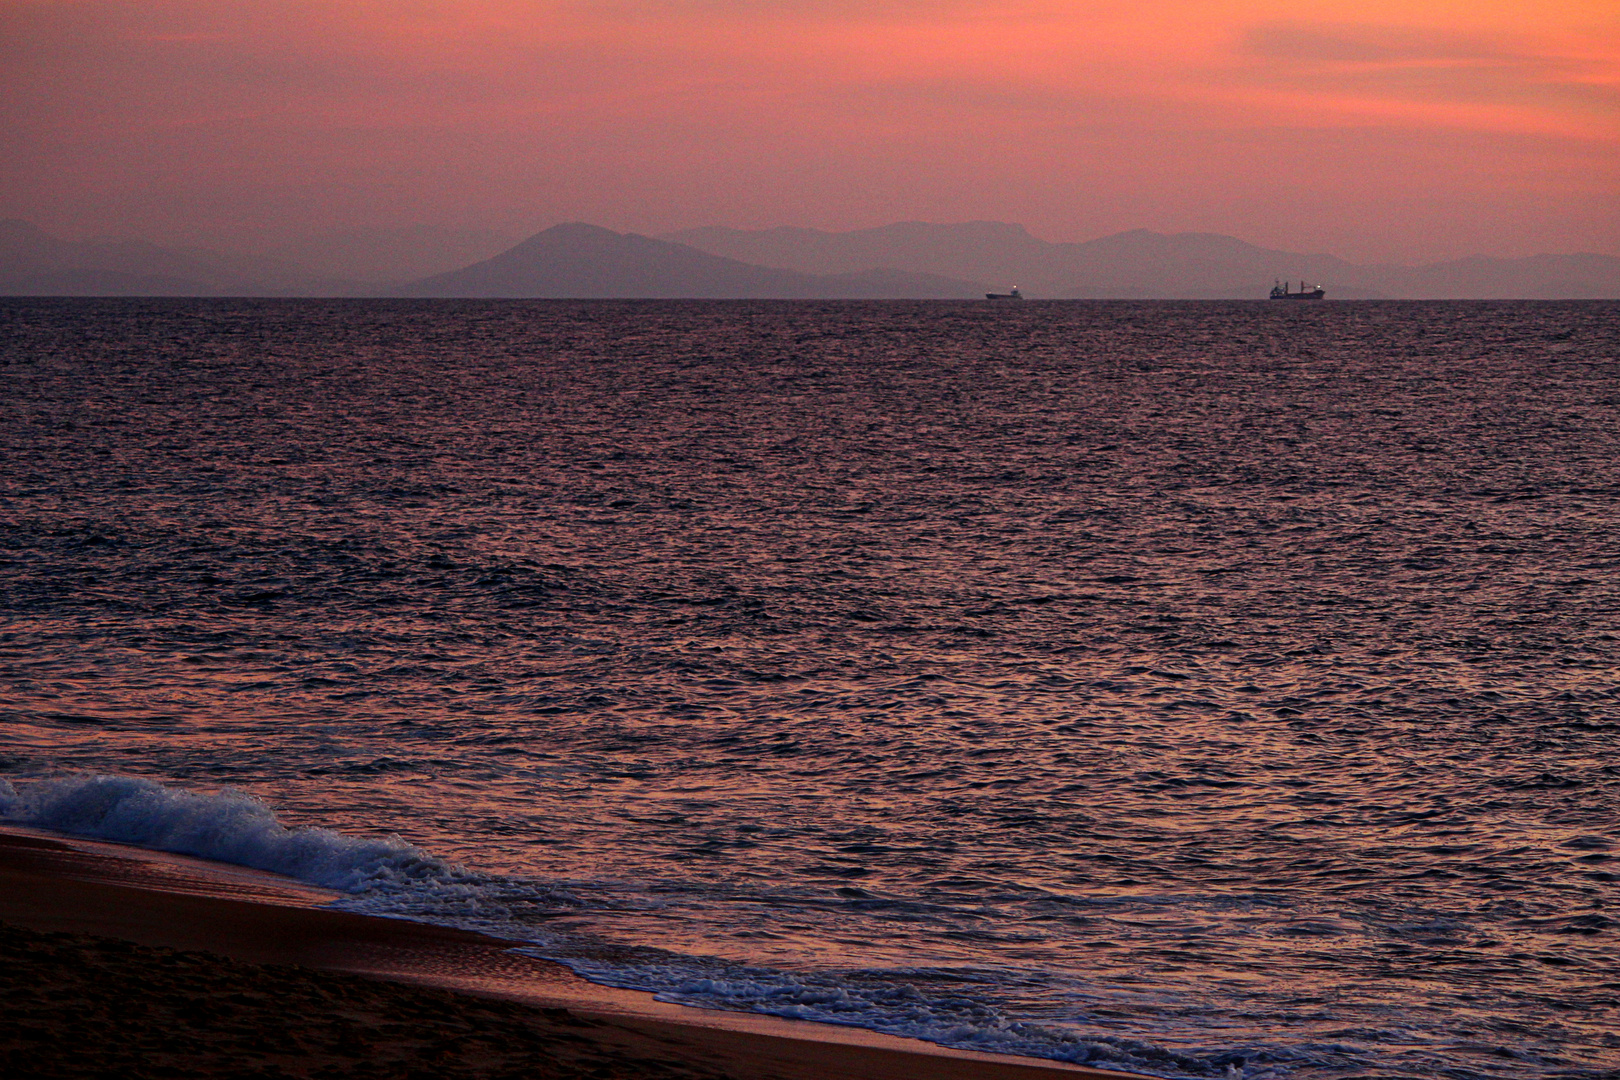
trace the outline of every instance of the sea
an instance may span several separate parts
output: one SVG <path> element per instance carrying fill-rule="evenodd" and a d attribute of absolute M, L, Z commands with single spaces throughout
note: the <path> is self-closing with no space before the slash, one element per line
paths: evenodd
<path fill-rule="evenodd" d="M 1609 302 L 642 302 L 181 299 L 0 299 L 0 819 L 275 870 L 343 891 L 340 907 L 488 931 L 595 980 L 693 1006 L 804 1018 L 979 1049 L 1181 1079 L 1620 1078 L 1620 304 Z"/>

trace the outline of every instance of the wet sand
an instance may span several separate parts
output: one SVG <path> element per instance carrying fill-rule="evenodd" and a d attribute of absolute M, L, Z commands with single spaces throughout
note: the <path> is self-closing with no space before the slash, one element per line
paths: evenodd
<path fill-rule="evenodd" d="M 953 1050 L 854 1029 L 759 1016 L 698 1010 L 657 1002 L 648 994 L 597 987 L 555 964 L 510 953 L 509 943 L 463 931 L 323 909 L 336 895 L 268 874 L 173 856 L 7 828 L 0 835 L 0 1072 L 34 1077 L 143 1076 L 324 1077 L 572 1077 L 710 1080 L 1056 1080 L 1067 1077 L 1119 1080 L 1123 1073 Z"/>

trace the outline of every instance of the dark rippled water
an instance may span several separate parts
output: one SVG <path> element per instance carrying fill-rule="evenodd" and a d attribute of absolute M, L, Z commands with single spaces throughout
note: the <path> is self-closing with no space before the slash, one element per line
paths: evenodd
<path fill-rule="evenodd" d="M 453 902 L 392 896 L 398 911 L 502 925 L 595 976 L 700 1004 L 816 1016 L 955 1042 L 1178 1075 L 1322 1077 L 1620 1077 L 1619 841 L 1620 304 L 166 302 L 0 300 L 0 738 L 14 792 L 76 770 L 147 777 L 179 790 L 253 792 L 291 824 L 400 836 L 482 873 Z"/>

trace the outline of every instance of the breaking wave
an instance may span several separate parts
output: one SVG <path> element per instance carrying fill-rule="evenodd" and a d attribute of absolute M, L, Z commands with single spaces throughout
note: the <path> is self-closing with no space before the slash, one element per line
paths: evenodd
<path fill-rule="evenodd" d="M 905 981 L 856 973 L 803 975 L 648 949 L 598 948 L 588 935 L 559 933 L 532 920 L 535 916 L 582 910 L 576 896 L 541 882 L 481 874 L 433 856 L 396 836 L 358 837 L 319 827 L 288 828 L 262 800 L 239 791 L 193 792 L 134 777 L 92 774 L 39 780 L 17 786 L 0 779 L 0 817 L 3 821 L 269 871 L 348 894 L 333 906 L 363 913 L 473 929 L 511 940 L 519 952 L 558 962 L 597 983 L 651 992 L 661 1000 L 706 1009 L 750 1012 L 857 1027 L 961 1048 L 1184 1076 L 1253 1077 L 1273 1075 L 1268 1068 L 1253 1069 L 1267 1054 L 1221 1052 L 1185 1054 L 1114 1036 L 1088 1037 L 1042 1025 L 1010 1022 L 998 1009 L 966 996 L 927 994 Z"/>
<path fill-rule="evenodd" d="M 111 775 L 85 775 L 36 781 L 18 788 L 0 779 L 0 819 L 84 837 L 113 841 L 275 872 L 311 884 L 350 893 L 362 893 L 407 882 L 456 882 L 471 878 L 467 871 L 427 854 L 396 836 L 356 837 L 321 828 L 287 828 L 266 804 L 249 794 L 227 790 L 209 795 L 169 788 L 147 779 Z"/>

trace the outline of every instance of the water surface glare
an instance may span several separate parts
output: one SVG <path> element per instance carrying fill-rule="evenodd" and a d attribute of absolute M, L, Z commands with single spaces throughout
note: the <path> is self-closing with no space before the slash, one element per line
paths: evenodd
<path fill-rule="evenodd" d="M 596 978 L 688 1002 L 853 1023 L 968 1046 L 1186 1076 L 1333 1078 L 1620 1077 L 1619 879 L 1620 305 L 1612 303 L 860 303 L 0 300 L 0 767 L 0 814 L 270 865 L 352 889 L 355 907 L 493 928 Z M 223 787 L 262 798 L 285 824 L 406 840 L 352 848 L 341 835 L 290 833 Z M 160 782 L 72 781 L 76 770 Z"/>

